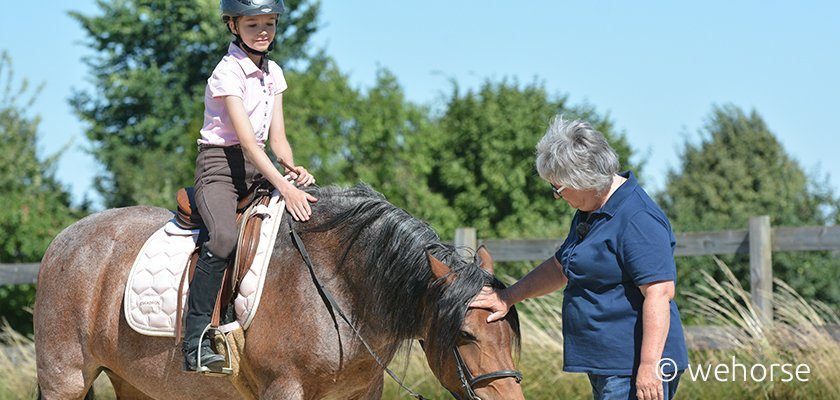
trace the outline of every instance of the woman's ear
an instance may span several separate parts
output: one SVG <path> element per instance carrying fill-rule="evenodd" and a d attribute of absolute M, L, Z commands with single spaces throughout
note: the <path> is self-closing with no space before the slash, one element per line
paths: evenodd
<path fill-rule="evenodd" d="M 227 20 L 228 28 L 233 34 L 239 35 L 236 29 L 236 25 L 235 20 L 234 18 L 230 18 Z"/>

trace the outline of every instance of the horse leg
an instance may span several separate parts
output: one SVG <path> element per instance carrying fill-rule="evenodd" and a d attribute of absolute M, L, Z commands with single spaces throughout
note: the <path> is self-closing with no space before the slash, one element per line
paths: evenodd
<path fill-rule="evenodd" d="M 301 400 L 305 398 L 303 389 L 299 382 L 290 380 L 285 380 L 277 379 L 269 385 L 259 398 L 269 400 Z"/>
<path fill-rule="evenodd" d="M 153 398 L 148 396 L 112 372 L 110 371 L 105 371 L 111 382 L 115 392 L 117 400 L 154 400 Z"/>
<path fill-rule="evenodd" d="M 38 392 L 37 397 L 39 400 L 66 399 L 75 399 L 86 400 L 93 399 L 93 390 L 92 385 L 101 372 L 101 368 L 85 369 L 81 367 L 57 367 L 38 369 Z"/>

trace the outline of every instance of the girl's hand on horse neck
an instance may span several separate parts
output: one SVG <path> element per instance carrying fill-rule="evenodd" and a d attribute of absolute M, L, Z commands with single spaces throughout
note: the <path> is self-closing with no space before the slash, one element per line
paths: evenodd
<path fill-rule="evenodd" d="M 297 221 L 307 221 L 312 212 L 308 202 L 316 202 L 316 198 L 296 188 L 293 183 L 287 181 L 275 167 L 265 152 L 256 141 L 255 135 L 241 98 L 234 96 L 226 96 L 224 101 L 245 157 L 255 166 L 260 173 L 280 191 L 286 202 L 286 208 Z"/>

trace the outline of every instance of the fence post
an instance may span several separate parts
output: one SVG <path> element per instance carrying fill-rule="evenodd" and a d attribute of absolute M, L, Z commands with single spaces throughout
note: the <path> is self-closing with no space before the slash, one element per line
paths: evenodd
<path fill-rule="evenodd" d="M 477 240 L 475 228 L 465 227 L 456 228 L 454 243 L 459 255 L 462 257 L 470 257 L 472 256 L 471 252 L 477 248 Z"/>
<path fill-rule="evenodd" d="M 773 311 L 772 300 L 773 296 L 772 285 L 773 281 L 772 266 L 772 247 L 771 228 L 769 216 L 755 216 L 749 219 L 749 244 L 750 266 L 750 290 L 753 305 L 759 315 L 766 322 L 773 322 Z"/>

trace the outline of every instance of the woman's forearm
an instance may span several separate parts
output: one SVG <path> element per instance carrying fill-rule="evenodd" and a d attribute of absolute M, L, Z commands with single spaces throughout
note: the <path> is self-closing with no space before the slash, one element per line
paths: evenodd
<path fill-rule="evenodd" d="M 664 285 L 670 287 L 647 287 L 644 292 L 645 296 L 642 309 L 642 316 L 643 320 L 640 364 L 645 365 L 657 365 L 660 361 L 666 340 L 670 324 L 670 302 L 673 296 L 673 282 L 663 282 L 655 285 Z"/>
<path fill-rule="evenodd" d="M 562 267 L 553 255 L 535 268 L 524 277 L 505 290 L 505 296 L 510 306 L 525 299 L 539 297 L 555 291 L 563 287 L 567 283 L 567 279 L 562 271 Z"/>

